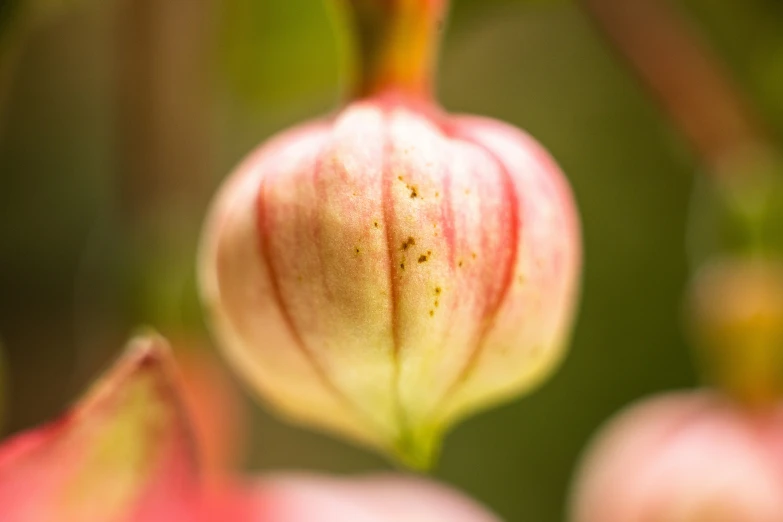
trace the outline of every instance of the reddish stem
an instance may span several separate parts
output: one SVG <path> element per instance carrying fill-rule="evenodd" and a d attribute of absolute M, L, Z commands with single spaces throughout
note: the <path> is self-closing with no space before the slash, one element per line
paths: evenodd
<path fill-rule="evenodd" d="M 767 145 L 768 139 L 762 124 L 747 104 L 720 62 L 698 36 L 698 32 L 665 0 L 581 0 L 582 7 L 608 39 L 626 59 L 639 78 L 660 103 L 676 127 L 684 134 L 707 167 L 714 172 L 720 172 L 722 163 L 750 148 Z"/>

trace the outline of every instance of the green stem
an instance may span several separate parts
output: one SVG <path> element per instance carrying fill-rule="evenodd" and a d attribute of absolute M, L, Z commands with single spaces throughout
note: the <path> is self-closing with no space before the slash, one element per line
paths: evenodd
<path fill-rule="evenodd" d="M 446 12 L 448 0 L 336 0 L 344 5 L 349 29 L 352 36 L 351 98 L 361 98 L 376 95 L 386 91 L 395 91 L 418 98 L 428 99 L 431 95 L 440 32 Z"/>

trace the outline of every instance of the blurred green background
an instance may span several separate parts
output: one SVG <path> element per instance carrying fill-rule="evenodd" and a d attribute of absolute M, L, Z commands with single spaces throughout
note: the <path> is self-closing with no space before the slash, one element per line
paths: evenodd
<path fill-rule="evenodd" d="M 243 155 L 274 132 L 333 109 L 339 104 L 339 40 L 323 0 L 30 0 L 2 1 L 0 7 L 0 334 L 6 372 L 4 430 L 10 434 L 56 415 L 117 353 L 136 324 L 152 324 L 171 337 L 203 330 L 193 282 L 193 262 L 199 226 L 213 190 Z M 556 376 L 531 395 L 468 420 L 449 434 L 435 476 L 481 500 L 508 521 L 563 521 L 570 479 L 582 450 L 603 421 L 624 406 L 647 394 L 696 385 L 697 379 L 682 330 L 681 300 L 689 269 L 685 246 L 689 199 L 699 162 L 576 4 L 568 1 L 455 0 L 443 47 L 438 92 L 449 111 L 485 114 L 523 127 L 548 147 L 571 180 L 583 220 L 585 263 L 582 304 L 570 355 Z M 742 89 L 776 132 L 783 130 L 783 6 L 778 0 L 689 0 L 679 3 L 729 67 Z M 252 417 L 248 470 L 294 468 L 348 472 L 389 468 L 383 459 L 333 439 L 285 425 L 247 398 Z"/>

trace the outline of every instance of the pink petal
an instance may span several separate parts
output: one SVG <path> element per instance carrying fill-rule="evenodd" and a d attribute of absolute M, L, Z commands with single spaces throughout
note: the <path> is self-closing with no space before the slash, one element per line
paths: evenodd
<path fill-rule="evenodd" d="M 0 518 L 5 522 L 95 522 L 159 520 L 162 513 L 175 514 L 188 505 L 186 500 L 197 493 L 197 477 L 192 440 L 170 372 L 171 361 L 164 340 L 152 337 L 133 341 L 120 361 L 88 391 L 72 410 L 55 422 L 17 435 L 0 446 Z"/>
<path fill-rule="evenodd" d="M 256 504 L 256 522 L 439 522 L 498 522 L 498 518 L 472 500 L 449 488 L 421 478 L 381 475 L 347 479 L 300 474 L 282 474 L 266 478 L 259 482 L 253 492 Z"/>
<path fill-rule="evenodd" d="M 229 374 L 212 353 L 208 352 L 196 338 L 189 339 L 172 339 L 178 368 L 182 378 L 182 397 L 193 426 L 200 453 L 200 462 L 205 475 L 215 480 L 237 468 L 243 456 L 246 446 L 247 411 L 238 387 Z"/>
<path fill-rule="evenodd" d="M 572 513 L 574 522 L 676 522 L 710 520 L 725 522 L 780 522 L 783 517 L 783 408 L 762 412 L 745 411 L 719 397 L 706 393 L 682 393 L 658 397 L 635 406 L 623 413 L 604 430 L 590 450 L 577 480 Z"/>

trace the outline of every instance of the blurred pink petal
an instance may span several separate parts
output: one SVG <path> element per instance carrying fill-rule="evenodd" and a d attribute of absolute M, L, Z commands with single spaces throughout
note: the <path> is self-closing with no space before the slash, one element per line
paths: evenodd
<path fill-rule="evenodd" d="M 171 341 L 175 349 L 175 356 L 182 383 L 181 392 L 189 416 L 191 420 L 200 452 L 200 463 L 206 477 L 218 478 L 237 468 L 245 451 L 247 422 L 243 399 L 237 386 L 215 355 L 206 350 L 196 338 L 176 338 Z"/>
<path fill-rule="evenodd" d="M 172 359 L 162 338 L 134 340 L 125 356 L 89 390 L 85 397 L 61 419 L 46 426 L 23 433 L 0 445 L 0 522 L 441 522 L 497 522 L 496 518 L 460 494 L 422 479 L 387 476 L 364 477 L 350 480 L 302 475 L 283 475 L 267 478 L 248 487 L 222 475 L 221 480 L 202 482 L 196 461 L 192 434 L 171 369 Z"/>
<path fill-rule="evenodd" d="M 133 341 L 126 354 L 106 376 L 98 381 L 72 410 L 54 423 L 21 434 L 0 445 L 0 515 L 3 522 L 96 522 L 152 520 L 153 514 L 178 512 L 197 491 L 195 453 L 176 390 L 171 385 L 169 361 L 164 341 L 157 337 Z"/>
<path fill-rule="evenodd" d="M 258 507 L 258 517 L 254 522 L 449 522 L 499 522 L 498 518 L 484 508 L 460 493 L 425 479 L 390 475 L 378 475 L 347 479 L 300 474 L 281 474 L 268 477 L 258 483 L 254 494 Z"/>
<path fill-rule="evenodd" d="M 783 407 L 764 413 L 746 412 L 716 396 L 705 393 L 684 393 L 655 399 L 641 404 L 620 415 L 598 438 L 589 452 L 577 481 L 572 508 L 572 522 L 783 522 Z"/>

